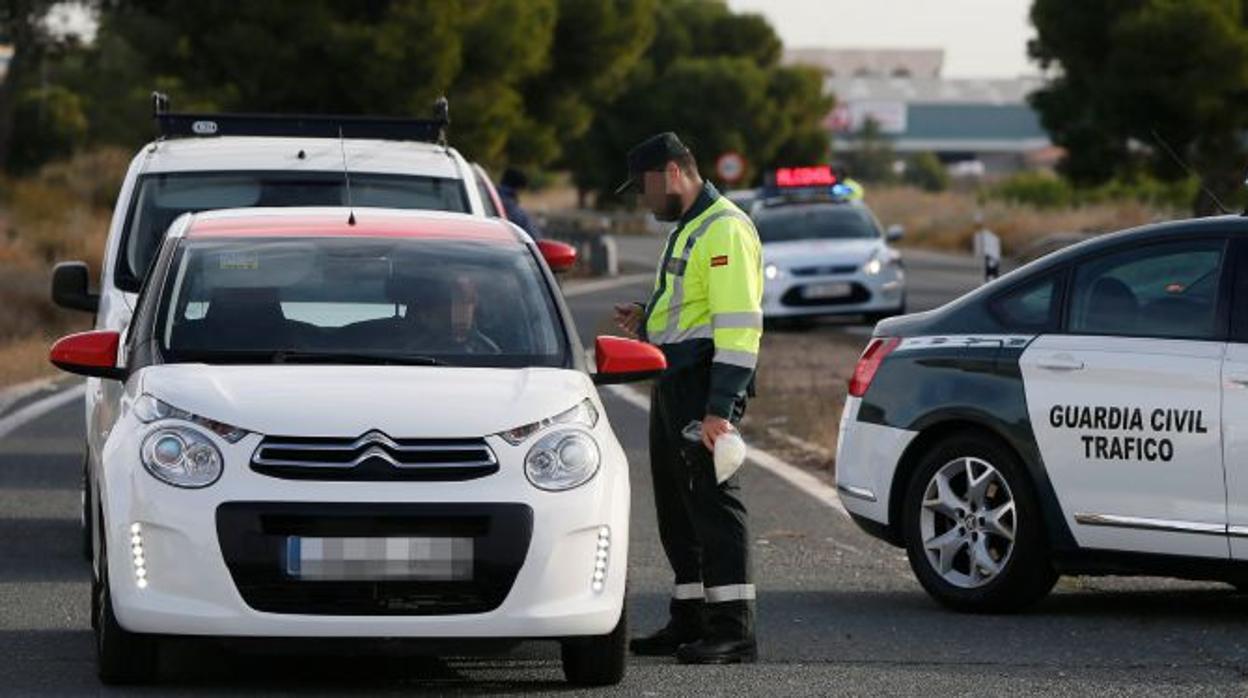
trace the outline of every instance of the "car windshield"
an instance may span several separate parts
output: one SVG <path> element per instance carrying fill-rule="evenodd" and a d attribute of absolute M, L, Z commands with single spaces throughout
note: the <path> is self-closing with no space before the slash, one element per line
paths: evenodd
<path fill-rule="evenodd" d="M 140 179 L 123 235 L 116 273 L 118 286 L 126 290 L 137 291 L 169 225 L 181 214 L 213 209 L 258 207 L 341 206 L 348 204 L 344 176 L 336 172 L 242 172 L 212 173 L 182 172 L 146 175 Z M 395 175 L 351 172 L 351 203 L 355 206 L 468 212 L 468 203 L 461 182 L 453 179 L 408 175 Z"/>
<path fill-rule="evenodd" d="M 566 366 L 567 354 L 564 331 L 545 280 L 528 248 L 518 243 L 392 238 L 300 238 L 231 240 L 206 238 L 185 240 L 170 261 L 172 267 L 157 311 L 156 336 L 165 361 L 220 363 L 389 363 L 497 367 Z"/>
<path fill-rule="evenodd" d="M 795 206 L 766 210 L 757 214 L 756 224 L 762 243 L 823 239 L 866 239 L 879 237 L 879 227 L 873 216 L 866 209 L 856 206 L 834 205 Z"/>

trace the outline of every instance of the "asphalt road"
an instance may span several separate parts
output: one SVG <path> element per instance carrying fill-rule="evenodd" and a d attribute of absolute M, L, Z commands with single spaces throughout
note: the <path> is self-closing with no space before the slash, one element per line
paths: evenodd
<path fill-rule="evenodd" d="M 603 692 L 625 695 L 1033 694 L 1159 695 L 1248 692 L 1248 646 L 1243 629 L 1248 600 L 1224 586 L 1160 580 L 1064 580 L 1055 593 L 1028 614 L 1001 617 L 955 615 L 932 604 L 912 578 L 902 553 L 862 535 L 840 513 L 763 470 L 746 469 L 743 484 L 753 518 L 754 559 L 758 576 L 760 663 L 745 667 L 684 667 L 667 660 L 633 659 L 623 686 Z M 103 689 L 95 680 L 88 612 L 88 568 L 77 552 L 77 511 L 82 422 L 81 403 L 73 401 L 5 433 L 5 419 L 43 396 L 33 395 L 0 410 L 0 695 L 272 695 L 281 694 L 536 693 L 565 691 L 554 644 L 529 643 L 504 656 L 480 659 L 415 657 L 403 646 L 369 647 L 364 655 L 353 644 L 306 648 L 304 655 L 243 653 L 204 642 L 175 643 L 164 658 L 160 686 L 123 691 Z M 635 630 L 649 630 L 662 621 L 670 580 L 655 531 L 642 410 L 604 391 L 609 418 L 629 453 L 633 480 L 633 543 L 630 564 L 630 621 Z M 646 281 L 637 278 L 629 285 L 576 294 L 570 300 L 584 339 L 607 327 L 603 319 L 614 300 L 644 296 Z M 926 264 L 915 257 L 910 266 L 917 307 L 975 282 L 939 258 Z"/>

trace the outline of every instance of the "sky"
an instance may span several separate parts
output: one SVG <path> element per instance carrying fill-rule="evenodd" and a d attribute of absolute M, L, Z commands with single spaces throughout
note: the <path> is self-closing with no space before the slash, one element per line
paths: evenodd
<path fill-rule="evenodd" d="M 1030 0 L 727 0 L 733 11 L 760 13 L 768 19 L 788 48 L 945 48 L 944 77 L 1013 77 L 1038 74 L 1039 70 L 1026 56 L 1026 43 L 1035 33 L 1028 19 Z"/>

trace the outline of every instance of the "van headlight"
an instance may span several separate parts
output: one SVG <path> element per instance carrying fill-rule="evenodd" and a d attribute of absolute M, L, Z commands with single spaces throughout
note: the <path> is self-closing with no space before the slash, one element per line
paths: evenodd
<path fill-rule="evenodd" d="M 579 430 L 564 429 L 553 432 L 539 439 L 525 457 L 525 475 L 536 488 L 549 491 L 560 491 L 575 488 L 590 480 L 598 470 L 601 458 L 597 443 L 590 434 Z"/>
<path fill-rule="evenodd" d="M 517 427 L 497 434 L 511 446 L 518 446 L 535 434 L 551 426 L 558 425 L 579 425 L 592 429 L 596 424 L 599 417 L 598 412 L 590 398 L 586 398 L 571 408 L 551 417 Z"/>
<path fill-rule="evenodd" d="M 223 459 L 219 450 L 206 435 L 191 427 L 172 426 L 155 430 L 145 438 L 141 448 L 141 460 L 146 470 L 155 478 L 173 486 L 185 488 L 198 488 L 207 487 L 218 480 L 222 472 Z"/>

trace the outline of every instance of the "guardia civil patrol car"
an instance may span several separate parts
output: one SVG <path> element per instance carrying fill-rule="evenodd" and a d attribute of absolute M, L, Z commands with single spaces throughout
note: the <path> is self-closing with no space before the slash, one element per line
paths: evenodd
<path fill-rule="evenodd" d="M 913 571 L 928 593 L 947 606 L 964 611 L 1013 610 L 1044 597 L 1060 574 L 1156 574 L 1244 583 L 1248 571 L 1248 218 L 1230 216 L 1150 225 L 1093 239 L 1036 261 L 937 310 L 881 321 L 855 369 L 840 427 L 836 483 L 845 508 L 865 531 L 906 549 Z"/>

